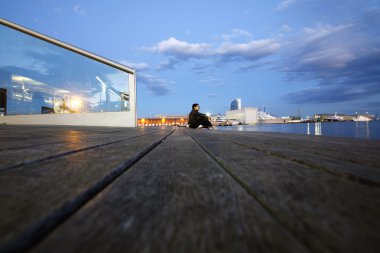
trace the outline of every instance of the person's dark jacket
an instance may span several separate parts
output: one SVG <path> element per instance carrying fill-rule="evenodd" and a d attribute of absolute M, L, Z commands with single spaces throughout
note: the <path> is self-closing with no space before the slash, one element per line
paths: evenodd
<path fill-rule="evenodd" d="M 198 119 L 202 118 L 206 118 L 207 116 L 205 114 L 201 113 L 196 110 L 193 109 L 190 113 L 189 116 L 188 120 L 188 124 L 191 125 L 197 121 Z"/>

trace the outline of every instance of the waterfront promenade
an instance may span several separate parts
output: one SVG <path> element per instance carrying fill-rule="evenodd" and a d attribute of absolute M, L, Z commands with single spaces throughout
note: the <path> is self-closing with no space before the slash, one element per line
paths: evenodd
<path fill-rule="evenodd" d="M 171 128 L 126 128 L 0 125 L 0 252 L 227 252 L 380 252 L 380 141 L 276 133 L 221 131 L 203 129 Z"/>

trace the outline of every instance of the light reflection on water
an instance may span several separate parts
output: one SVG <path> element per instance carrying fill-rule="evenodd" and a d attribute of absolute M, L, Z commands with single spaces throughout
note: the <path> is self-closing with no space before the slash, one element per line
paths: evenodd
<path fill-rule="evenodd" d="M 368 122 L 330 122 L 304 123 L 282 124 L 245 125 L 242 125 L 226 127 L 217 127 L 217 130 L 226 130 L 249 131 L 279 132 L 284 133 L 290 133 L 312 135 L 324 136 L 347 137 L 354 138 L 373 139 L 380 140 L 380 121 L 370 121 Z"/>

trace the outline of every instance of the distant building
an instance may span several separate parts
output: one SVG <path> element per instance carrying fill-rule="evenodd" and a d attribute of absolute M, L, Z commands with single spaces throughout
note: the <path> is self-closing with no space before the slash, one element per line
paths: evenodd
<path fill-rule="evenodd" d="M 353 116 L 342 114 L 337 113 L 333 114 L 315 114 L 313 117 L 314 121 L 351 121 L 353 118 Z"/>
<path fill-rule="evenodd" d="M 230 110 L 241 110 L 241 99 L 239 98 L 235 99 L 231 102 Z"/>
<path fill-rule="evenodd" d="M 137 123 L 138 126 L 186 126 L 188 123 L 188 115 L 157 115 L 156 117 L 146 118 L 138 118 Z"/>
<path fill-rule="evenodd" d="M 240 122 L 244 124 L 257 124 L 258 122 L 258 108 L 252 107 L 245 107 L 245 108 L 237 110 L 232 110 L 226 111 L 226 118 L 229 120 L 235 120 Z"/>

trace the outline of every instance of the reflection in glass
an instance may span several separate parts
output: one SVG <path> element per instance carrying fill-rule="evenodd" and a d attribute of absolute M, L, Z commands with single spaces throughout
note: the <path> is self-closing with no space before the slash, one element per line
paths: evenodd
<path fill-rule="evenodd" d="M 0 89 L 6 90 L 7 98 L 6 115 L 25 114 L 64 113 L 99 112 L 111 112 L 130 111 L 128 73 L 104 64 L 57 46 L 4 26 L 0 24 Z"/>

